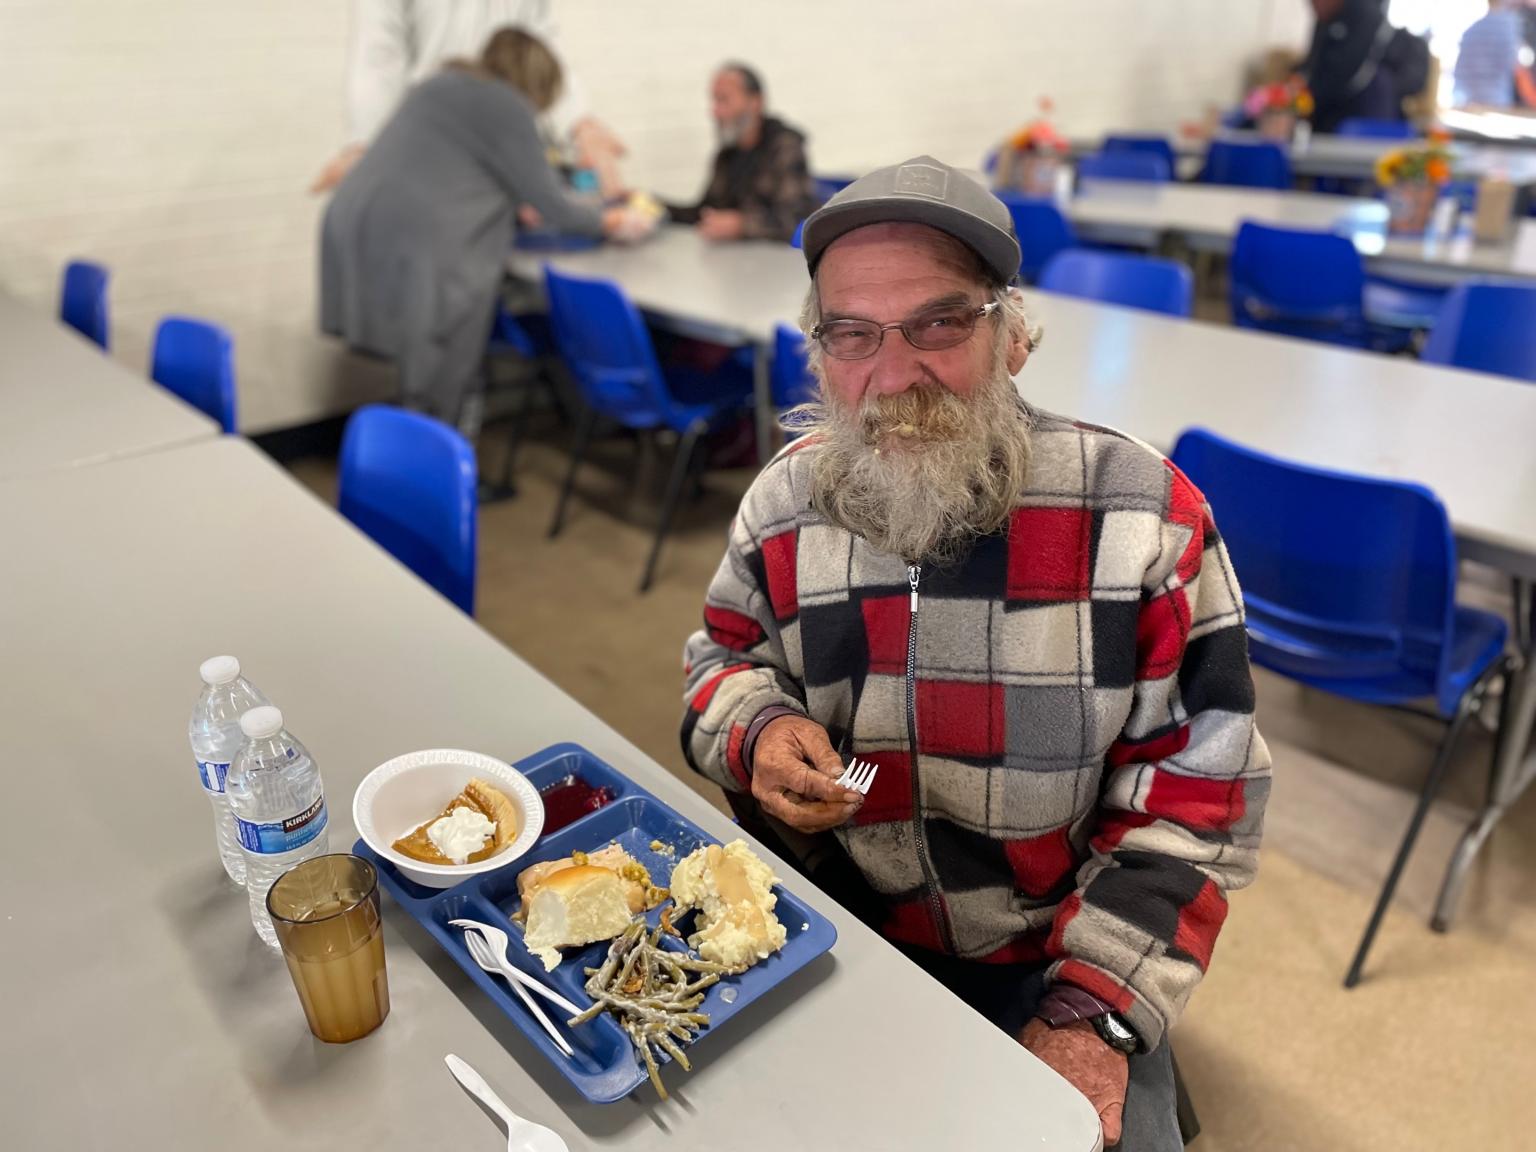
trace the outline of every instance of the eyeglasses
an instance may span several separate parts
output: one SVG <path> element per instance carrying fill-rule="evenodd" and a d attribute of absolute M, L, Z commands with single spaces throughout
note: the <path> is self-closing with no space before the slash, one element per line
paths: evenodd
<path fill-rule="evenodd" d="M 1000 307 L 996 300 L 982 306 L 948 305 L 927 309 L 899 322 L 881 325 L 869 320 L 843 319 L 820 324 L 811 329 L 810 336 L 817 341 L 828 356 L 843 360 L 860 360 L 874 355 L 881 347 L 886 331 L 899 328 L 908 342 L 920 350 L 935 351 L 957 346 L 970 337 L 979 321 Z"/>

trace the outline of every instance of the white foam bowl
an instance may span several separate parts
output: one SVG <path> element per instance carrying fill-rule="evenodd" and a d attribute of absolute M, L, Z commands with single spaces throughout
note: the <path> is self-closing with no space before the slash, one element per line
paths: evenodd
<path fill-rule="evenodd" d="M 449 888 L 468 878 L 503 867 L 529 852 L 541 833 L 545 815 L 541 796 L 527 779 L 504 761 L 481 754 L 457 749 L 432 749 L 401 755 L 373 769 L 357 788 L 353 800 L 353 823 L 366 844 L 410 880 L 432 888 Z M 457 865 L 435 865 L 412 859 L 394 850 L 392 843 L 439 814 L 475 776 L 498 786 L 519 810 L 519 835 L 505 849 L 482 861 Z"/>

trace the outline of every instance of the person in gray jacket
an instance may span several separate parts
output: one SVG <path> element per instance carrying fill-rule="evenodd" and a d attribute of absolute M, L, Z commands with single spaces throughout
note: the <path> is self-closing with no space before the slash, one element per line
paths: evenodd
<path fill-rule="evenodd" d="M 533 210 L 546 226 L 570 234 L 597 236 L 622 228 L 622 209 L 601 210 L 567 196 L 546 157 L 535 121 L 559 96 L 561 77 L 558 61 L 543 43 L 520 29 L 504 28 L 491 35 L 478 61 L 455 61 L 413 90 L 337 190 L 325 214 L 321 243 L 321 328 L 359 350 L 393 359 L 399 368 L 403 404 L 457 424 L 469 398 L 480 392 L 480 367 L 493 321 L 496 296 L 520 211 L 529 219 Z"/>

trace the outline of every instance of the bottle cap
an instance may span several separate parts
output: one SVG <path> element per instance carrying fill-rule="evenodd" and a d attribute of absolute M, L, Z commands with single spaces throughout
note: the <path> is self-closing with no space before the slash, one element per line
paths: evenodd
<path fill-rule="evenodd" d="M 199 666 L 199 675 L 205 684 L 214 687 L 229 683 L 239 677 L 241 669 L 237 658 L 230 655 L 219 655 L 206 660 Z"/>
<path fill-rule="evenodd" d="M 262 739 L 276 735 L 283 727 L 283 718 L 279 709 L 273 706 L 267 705 L 250 709 L 241 716 L 240 725 L 243 734 L 249 739 Z"/>

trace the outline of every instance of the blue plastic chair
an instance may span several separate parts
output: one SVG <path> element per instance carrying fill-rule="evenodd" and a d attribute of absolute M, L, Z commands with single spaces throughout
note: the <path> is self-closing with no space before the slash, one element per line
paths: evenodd
<path fill-rule="evenodd" d="M 457 430 L 427 415 L 384 405 L 369 405 L 357 411 L 347 422 L 341 448 L 338 504 L 340 513 L 465 613 L 473 616 L 476 584 L 477 515 L 477 470 L 473 448 Z"/>
<path fill-rule="evenodd" d="M 1001 191 L 998 196 L 1009 208 L 1022 253 L 1020 275 L 1025 282 L 1034 284 L 1048 261 L 1060 252 L 1079 246 L 1079 240 L 1069 220 L 1052 200 L 1029 198 Z"/>
<path fill-rule="evenodd" d="M 680 437 L 656 532 L 640 585 L 641 593 L 650 589 L 661 548 L 688 479 L 695 473 L 702 437 L 749 407 L 753 390 L 750 374 L 738 371 L 734 358 L 721 372 L 701 376 L 678 369 L 664 375 L 651 338 L 634 304 L 613 283 L 570 276 L 545 266 L 546 292 L 555 344 L 575 380 L 585 404 L 549 536 L 557 536 L 563 527 L 566 507 L 597 422 L 602 418 L 639 432 L 670 430 Z"/>
<path fill-rule="evenodd" d="M 508 429 L 500 482 L 485 482 L 479 496 L 485 504 L 516 496 L 515 467 L 527 417 L 529 392 L 535 387 L 543 387 L 552 409 L 559 410 L 559 394 L 544 365 L 546 358 L 553 354 L 553 343 L 547 316 L 540 313 L 511 313 L 498 298 L 490 339 L 487 344 L 483 372 L 488 391 L 496 380 L 495 363 L 506 361 L 530 367 L 532 372 L 520 372 L 509 389 L 512 401 L 508 415 Z"/>
<path fill-rule="evenodd" d="M 1155 153 L 1144 151 L 1121 150 L 1081 156 L 1076 163 L 1076 174 L 1079 179 L 1101 179 L 1156 183 L 1169 182 L 1172 177 L 1172 170 L 1165 159 Z"/>
<path fill-rule="evenodd" d="M 1200 182 L 1224 185 L 1288 190 L 1292 185 L 1291 165 L 1287 152 L 1278 144 L 1271 142 L 1243 142 L 1216 140 L 1211 143 L 1199 178 Z"/>
<path fill-rule="evenodd" d="M 60 320 L 106 350 L 110 348 L 109 315 L 107 294 L 109 274 L 104 266 L 91 262 L 78 260 L 67 263 L 61 285 Z"/>
<path fill-rule="evenodd" d="M 1171 260 L 1135 255 L 1077 249 L 1062 252 L 1053 257 L 1041 273 L 1038 287 L 1047 292 L 1136 308 L 1187 318 L 1192 313 L 1193 277 L 1188 267 Z"/>
<path fill-rule="evenodd" d="M 1178 166 L 1176 152 L 1169 140 L 1162 135 L 1144 135 L 1121 134 L 1105 136 L 1100 149 L 1104 153 L 1115 153 L 1128 152 L 1154 155 L 1163 158 L 1171 177 L 1177 173 Z"/>
<path fill-rule="evenodd" d="M 819 394 L 818 383 L 808 367 L 806 339 L 798 328 L 780 323 L 775 329 L 774 352 L 769 378 L 772 401 L 776 409 L 782 412 L 817 399 Z"/>
<path fill-rule="evenodd" d="M 1416 139 L 1420 134 L 1415 125 L 1409 121 L 1362 118 L 1346 118 L 1339 123 L 1336 130 L 1337 135 L 1346 137 L 1400 140 Z"/>
<path fill-rule="evenodd" d="M 185 317 L 167 317 L 157 328 L 152 349 L 150 373 L 152 379 L 219 423 L 224 434 L 235 434 L 237 425 L 237 406 L 233 340 L 225 329 L 209 322 Z"/>
<path fill-rule="evenodd" d="M 1536 287 L 1503 283 L 1465 282 L 1456 286 L 1450 293 L 1421 354 L 1422 361 L 1512 377 L 1536 384 Z"/>
<path fill-rule="evenodd" d="M 803 249 L 803 233 L 805 225 L 805 220 L 801 220 L 797 225 L 790 240 L 790 246 L 798 250 Z"/>
<path fill-rule="evenodd" d="M 1344 983 L 1347 988 L 1357 984 L 1370 946 L 1466 723 L 1483 706 L 1489 685 L 1508 674 L 1506 623 L 1500 616 L 1456 604 L 1457 556 L 1448 514 L 1433 492 L 1413 483 L 1358 476 L 1298 465 L 1241 446 L 1199 428 L 1181 435 L 1172 458 L 1208 499 L 1243 590 L 1252 662 L 1309 686 L 1364 703 L 1393 706 L 1427 702 L 1448 726 Z"/>

